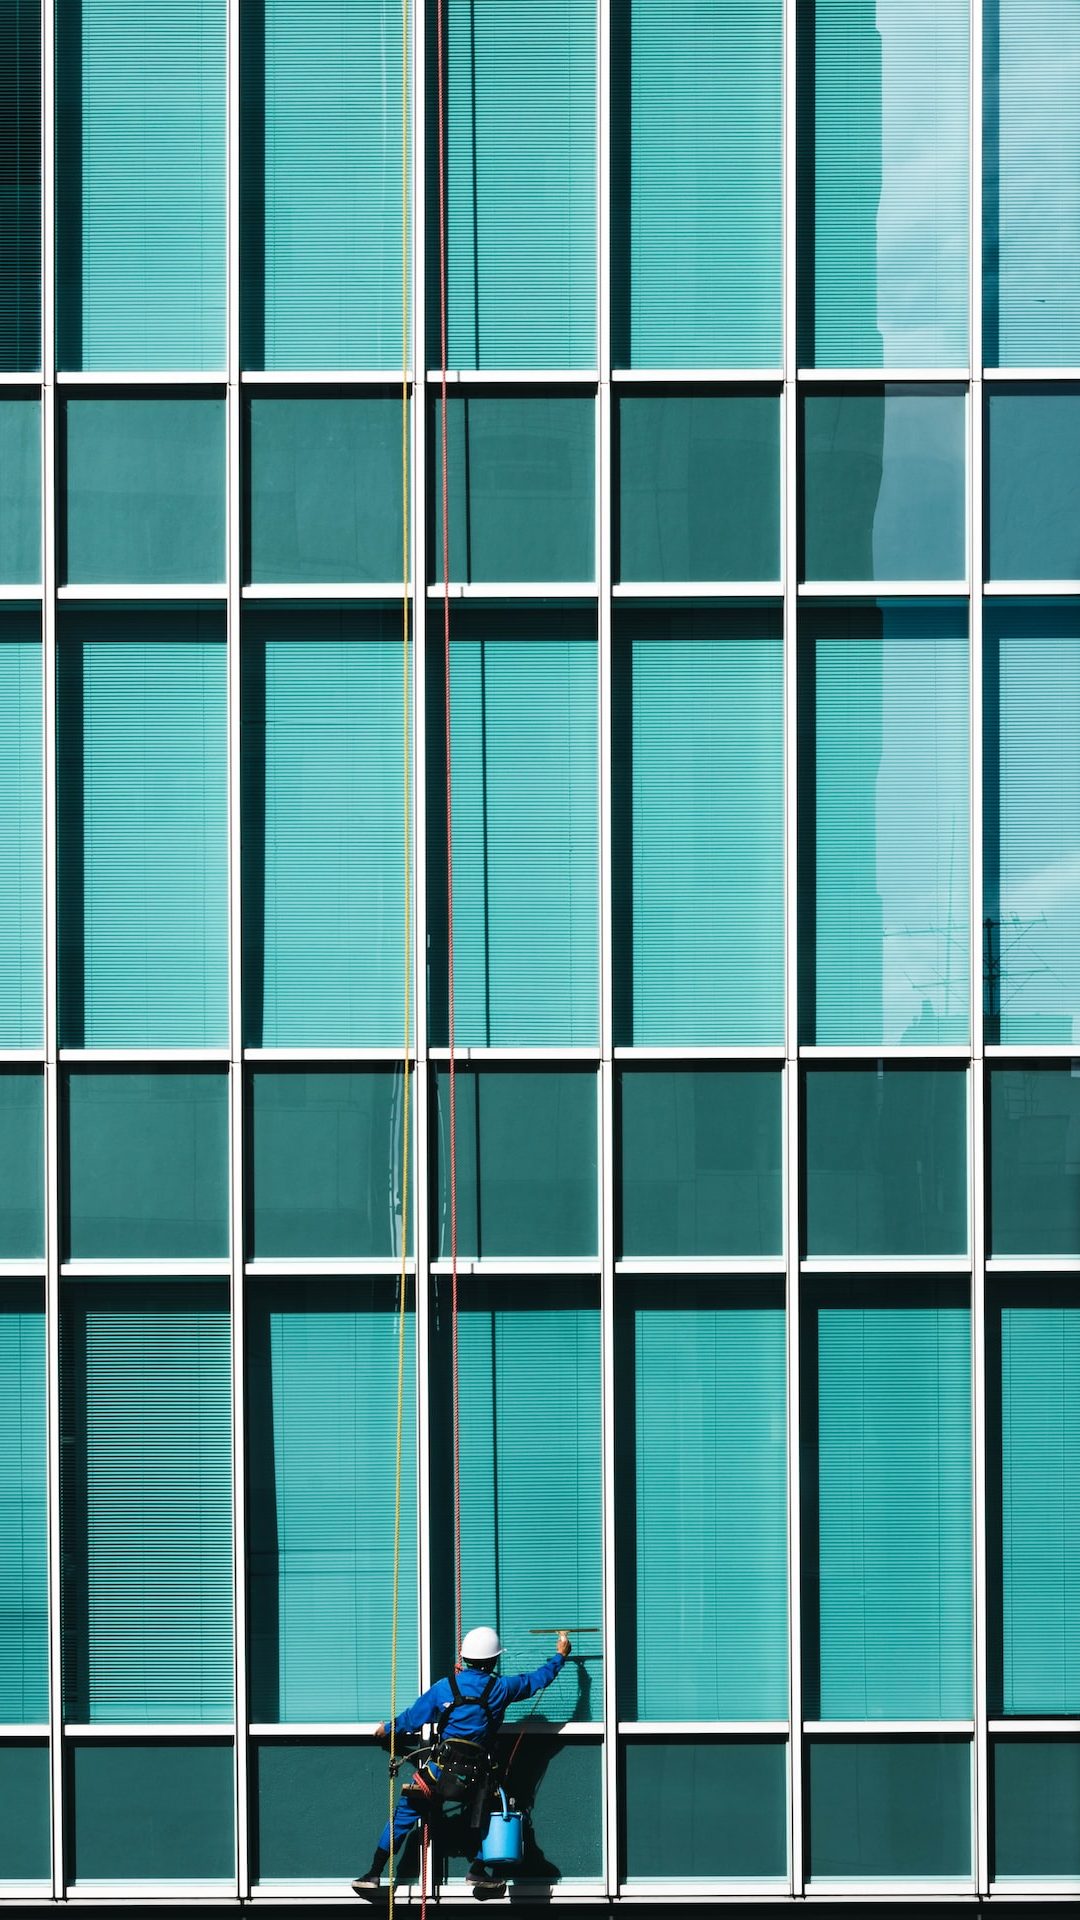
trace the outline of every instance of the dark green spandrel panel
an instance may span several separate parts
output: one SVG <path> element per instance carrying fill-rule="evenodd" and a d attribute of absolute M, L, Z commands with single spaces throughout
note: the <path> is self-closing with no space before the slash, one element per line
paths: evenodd
<path fill-rule="evenodd" d="M 0 583 L 21 585 L 38 583 L 41 578 L 41 406 L 37 397 L 5 395 L 0 401 Z"/>
<path fill-rule="evenodd" d="M 524 1859 L 520 1867 L 509 1874 L 510 1881 L 556 1883 L 560 1881 L 597 1878 L 603 1873 L 603 1756 L 600 1742 L 576 1740 L 563 1742 L 530 1732 L 522 1739 L 508 1776 L 508 1789 L 520 1808 L 527 1810 Z"/>
<path fill-rule="evenodd" d="M 229 1167 L 227 1079 L 223 1072 L 158 1070 L 151 1072 L 72 1071 L 67 1080 L 65 1146 L 67 1250 L 69 1258 L 224 1257 L 228 1252 L 228 1189 Z"/>
<path fill-rule="evenodd" d="M 280 1740 L 256 1742 L 253 1751 L 253 1878 L 258 1882 L 288 1879 L 349 1879 L 364 1867 L 388 1813 L 387 1762 L 384 1751 L 368 1742 Z M 416 1880 L 419 1847 L 411 1840 L 397 1859 L 394 1879 L 406 1883 Z"/>
<path fill-rule="evenodd" d="M 808 1741 L 809 1879 L 842 1878 L 969 1878 L 971 1873 L 971 1743 L 961 1740 L 894 1740 L 812 1739 Z"/>
<path fill-rule="evenodd" d="M 624 581 L 776 581 L 780 573 L 780 416 L 778 396 L 766 393 L 630 394 L 620 397 L 617 413 L 618 512 L 618 578 Z"/>
<path fill-rule="evenodd" d="M 42 1259 L 45 1251 L 44 1188 L 44 1087 L 41 1069 L 0 1072 L 0 1259 Z"/>
<path fill-rule="evenodd" d="M 5 825 L 0 845 L 0 1047 L 39 1047 L 43 1037 L 44 965 L 43 924 L 43 723 L 41 622 L 40 611 L 8 611 L 0 622 L 0 813 Z"/>
<path fill-rule="evenodd" d="M 1080 1742 L 1074 1739 L 1045 1738 L 1020 1740 L 996 1739 L 991 1744 L 992 1816 L 992 1879 L 1019 1877 L 1030 1879 L 1055 1876 L 1080 1878 Z"/>
<path fill-rule="evenodd" d="M 69 397 L 63 409 L 64 491 L 62 578 L 70 583 L 169 584 L 222 582 L 225 574 L 225 403 L 220 397 Z"/>
<path fill-rule="evenodd" d="M 990 1073 L 990 1252 L 994 1255 L 1072 1255 L 1080 1253 L 1080 1075 L 1074 1076 L 1070 1063 L 993 1068 Z"/>
<path fill-rule="evenodd" d="M 75 1742 L 68 1752 L 70 1878 L 75 1881 L 223 1880 L 235 1872 L 233 1753 L 230 1745 Z"/>
<path fill-rule="evenodd" d="M 48 1747 L 46 1743 L 20 1743 L 0 1747 L 0 1883 L 49 1879 L 51 1858 L 50 1831 L 50 1776 Z"/>
<path fill-rule="evenodd" d="M 0 367 L 6 372 L 36 371 L 40 362 L 41 94 L 40 10 L 38 0 L 9 0 L 0 12 L 0 127 L 0 232 L 3 242 L 4 271 L 0 277 Z"/>
<path fill-rule="evenodd" d="M 596 1075 L 592 1070 L 538 1068 L 530 1070 L 492 1068 L 456 1072 L 456 1122 L 458 1245 L 460 1254 L 485 1257 L 527 1255 L 561 1257 L 595 1254 L 598 1244 Z M 436 1068 L 435 1108 L 437 1177 L 434 1199 L 438 1258 L 450 1255 L 449 1130 L 449 1071 Z"/>
<path fill-rule="evenodd" d="M 595 568 L 595 400 L 591 395 L 499 394 L 449 398 L 447 418 L 451 581 L 466 582 L 534 582 L 583 583 L 593 580 Z M 431 412 L 430 554 L 432 578 L 442 579 L 443 555 L 440 511 L 442 458 L 439 402 Z"/>
<path fill-rule="evenodd" d="M 48 1560 L 46 1498 L 46 1357 L 43 1283 L 17 1280 L 0 1283 L 0 1725 L 42 1725 L 48 1720 Z M 0 1802 L 3 1806 L 3 1765 L 6 1749 L 0 1748 Z M 0 1882 L 5 1877 L 0 1835 Z"/>
<path fill-rule="evenodd" d="M 398 1068 L 358 1070 L 252 1070 L 248 1093 L 251 1142 L 250 1219 L 251 1253 L 256 1257 L 391 1257 L 400 1251 L 402 1196 L 401 1167 L 403 1078 Z"/>
<path fill-rule="evenodd" d="M 1080 387 L 1031 385 L 1019 390 L 997 389 L 987 394 L 988 578 L 998 580 L 1065 580 L 1080 577 L 1080 515 L 1076 512 L 1080 484 Z"/>
<path fill-rule="evenodd" d="M 778 1071 L 747 1068 L 688 1067 L 676 1069 L 624 1068 L 619 1075 L 619 1170 L 618 1203 L 622 1253 L 626 1255 L 762 1255 L 782 1252 L 781 1172 L 782 1158 L 781 1083 Z"/>
<path fill-rule="evenodd" d="M 247 575 L 253 582 L 393 582 L 402 576 L 401 401 L 399 397 L 340 395 L 329 397 L 301 395 L 250 396 L 247 403 L 249 497 L 246 506 Z"/>
<path fill-rule="evenodd" d="M 809 581 L 962 581 L 965 573 L 965 399 L 962 391 L 944 387 L 924 388 L 911 386 L 809 393 L 803 399 L 802 432 L 804 506 L 802 577 Z"/>
<path fill-rule="evenodd" d="M 966 1153 L 966 1079 L 965 1072 L 888 1064 L 808 1069 L 804 1080 L 806 1251 L 808 1255 L 962 1255 L 967 1245 Z"/>
<path fill-rule="evenodd" d="M 628 1741 L 623 1751 L 626 1879 L 644 1878 L 783 1877 L 787 1871 L 787 1771 L 785 1742 L 760 1740 L 664 1740 Z"/>

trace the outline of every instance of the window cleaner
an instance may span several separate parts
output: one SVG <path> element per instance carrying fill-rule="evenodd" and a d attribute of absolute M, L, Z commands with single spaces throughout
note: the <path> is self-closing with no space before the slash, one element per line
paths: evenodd
<path fill-rule="evenodd" d="M 448 1802 L 465 1806 L 477 1842 L 467 1876 L 468 1885 L 489 1896 L 506 1893 L 505 1879 L 487 1874 L 482 1833 L 495 1775 L 494 1745 L 509 1704 L 535 1696 L 554 1682 L 572 1649 L 568 1633 L 559 1630 L 556 1653 L 535 1671 L 500 1677 L 495 1670 L 503 1650 L 496 1630 L 485 1626 L 473 1628 L 462 1638 L 459 1667 L 419 1698 L 393 1722 L 395 1735 L 414 1736 L 430 1723 L 435 1725 L 435 1740 L 400 1796 L 392 1824 L 388 1821 L 377 1843 L 369 1869 L 350 1883 L 360 1897 L 377 1898 L 381 1891 L 381 1875 L 391 1856 L 419 1823 L 429 1823 Z M 500 1826 L 486 1860 L 503 1864 L 517 1857 L 496 1851 L 515 1837 Z M 386 1738 L 390 1729 L 380 1723 L 375 1737 Z M 501 1819 L 511 1820 L 504 1798 Z M 520 1842 L 520 1819 L 516 1820 L 517 1838 Z"/>

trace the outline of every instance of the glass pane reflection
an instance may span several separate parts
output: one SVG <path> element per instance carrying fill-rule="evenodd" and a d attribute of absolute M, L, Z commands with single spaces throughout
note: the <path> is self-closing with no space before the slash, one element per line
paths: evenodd
<path fill-rule="evenodd" d="M 848 392 L 823 391 L 806 394 L 803 403 L 804 516 L 802 570 L 804 579 L 836 581 L 963 580 L 965 571 L 964 395 L 960 389 L 887 386 Z"/>

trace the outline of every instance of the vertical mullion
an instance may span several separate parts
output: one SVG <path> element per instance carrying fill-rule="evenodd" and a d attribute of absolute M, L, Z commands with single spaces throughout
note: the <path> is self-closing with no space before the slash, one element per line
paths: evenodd
<path fill-rule="evenodd" d="M 614 1163 L 612 993 L 612 862 L 611 713 L 612 665 L 611 279 L 610 134 L 611 0 L 599 0 L 597 21 L 596 276 L 598 314 L 597 481 L 598 693 L 599 745 L 600 1003 L 599 1173 L 600 1177 L 602 1492 L 602 1616 L 605 1644 L 602 1759 L 604 1786 L 603 1851 L 606 1896 L 617 1896 L 621 1854 L 616 1639 L 618 1624 L 616 1589 L 615 1422 Z"/>
<path fill-rule="evenodd" d="M 971 0 L 970 259 L 968 489 L 970 609 L 969 613 L 971 908 L 970 936 L 972 1063 L 971 1073 L 970 1246 L 972 1265 L 971 1325 L 972 1329 L 974 1554 L 974 1861 L 976 1893 L 985 1896 L 989 1890 L 989 1792 L 987 1631 L 986 1434 L 985 1250 L 984 1155 L 985 1099 L 982 1020 L 983 814 L 982 724 L 983 718 L 983 459 L 982 224 L 983 0 Z"/>
<path fill-rule="evenodd" d="M 41 309 L 42 584 L 41 625 L 43 722 L 44 931 L 46 1288 L 48 1609 L 51 1818 L 51 1877 L 53 1898 L 62 1899 L 66 1893 L 62 1654 L 62 1569 L 60 1519 L 61 1438 L 59 1388 L 60 1139 L 59 1104 L 57 938 L 57 811 L 56 622 L 57 445 L 55 337 L 55 11 L 52 3 L 41 8 Z"/>
<path fill-rule="evenodd" d="M 230 1103 L 230 1210 L 234 1659 L 234 1757 L 237 1891 L 241 1899 L 251 1892 L 248 1836 L 248 1728 L 245 1482 L 245 1440 L 244 1297 L 242 936 L 241 853 L 241 631 L 242 426 L 240 371 L 240 0 L 227 0 L 227 291 L 227 621 L 228 723 Z"/>
<path fill-rule="evenodd" d="M 785 0 L 783 34 L 783 385 L 782 513 L 784 616 L 785 941 L 784 1236 L 786 1267 L 787 1463 L 789 1600 L 789 1870 L 793 1895 L 804 1893 L 800 1478 L 799 1423 L 800 1257 L 800 1166 L 798 1030 L 797 713 L 798 456 L 797 221 L 796 185 L 797 43 L 796 0 Z"/>

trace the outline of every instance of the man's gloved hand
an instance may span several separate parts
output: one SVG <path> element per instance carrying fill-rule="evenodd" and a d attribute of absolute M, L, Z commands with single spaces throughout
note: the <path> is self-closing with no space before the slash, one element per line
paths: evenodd
<path fill-rule="evenodd" d="M 556 1651 L 564 1657 L 568 1657 L 572 1650 L 572 1644 L 569 1635 L 563 1630 L 557 1635 Z"/>
<path fill-rule="evenodd" d="M 390 1731 L 388 1727 L 385 1723 L 379 1723 L 374 1730 L 374 1736 L 377 1742 L 381 1744 L 388 1744 Z"/>

